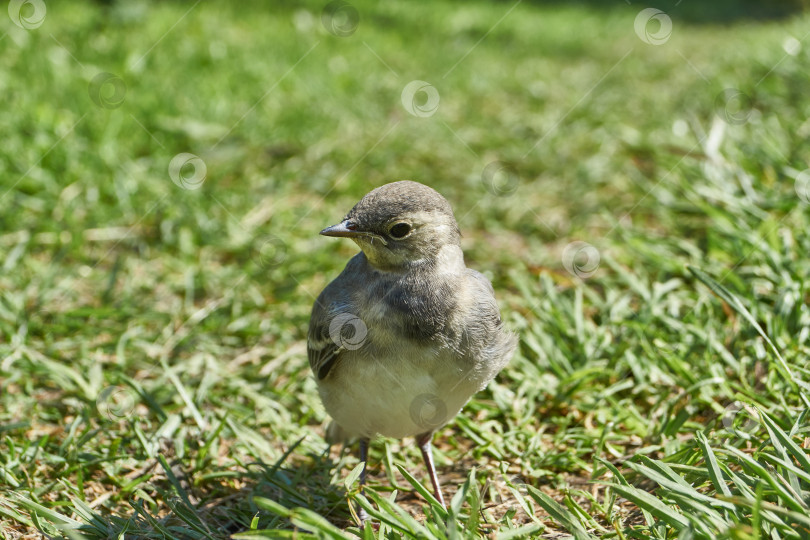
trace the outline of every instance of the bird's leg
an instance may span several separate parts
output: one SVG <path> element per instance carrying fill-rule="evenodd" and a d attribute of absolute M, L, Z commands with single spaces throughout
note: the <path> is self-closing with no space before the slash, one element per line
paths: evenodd
<path fill-rule="evenodd" d="M 369 438 L 361 438 L 359 444 L 360 455 L 360 459 L 363 463 L 363 468 L 361 472 L 359 481 L 360 491 L 362 494 L 364 486 L 366 482 L 367 474 L 367 464 L 368 456 Z"/>
<path fill-rule="evenodd" d="M 363 463 L 363 467 L 360 476 L 359 480 L 360 494 L 362 494 L 366 483 L 367 475 L 368 450 L 369 446 L 369 438 L 364 437 L 359 440 L 360 459 Z M 364 508 L 360 507 L 358 515 L 359 516 L 361 528 L 369 518 L 368 514 Z"/>
<path fill-rule="evenodd" d="M 446 508 L 435 467 L 433 459 L 431 442 L 433 434 L 432 431 L 417 436 L 416 441 L 420 448 L 424 462 L 428 470 L 429 474 L 434 490 L 434 496 L 440 503 L 442 507 Z"/>

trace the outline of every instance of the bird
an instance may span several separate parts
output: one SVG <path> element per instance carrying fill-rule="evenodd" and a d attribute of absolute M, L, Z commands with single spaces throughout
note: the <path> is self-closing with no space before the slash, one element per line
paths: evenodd
<path fill-rule="evenodd" d="M 326 286 L 313 305 L 307 337 L 308 360 L 323 404 L 332 420 L 325 433 L 328 443 L 359 439 L 361 470 L 359 486 L 364 489 L 370 439 L 379 436 L 395 438 L 416 437 L 438 503 L 445 505 L 430 446 L 435 432 L 455 417 L 475 393 L 483 389 L 509 361 L 517 347 L 517 336 L 504 327 L 491 282 L 480 273 L 466 267 L 460 243 L 461 234 L 450 204 L 439 192 L 419 182 L 404 180 L 383 185 L 367 193 L 338 223 L 321 230 L 320 235 L 352 239 L 361 250 L 351 258 L 340 275 Z M 368 517 L 361 511 L 361 521 Z"/>

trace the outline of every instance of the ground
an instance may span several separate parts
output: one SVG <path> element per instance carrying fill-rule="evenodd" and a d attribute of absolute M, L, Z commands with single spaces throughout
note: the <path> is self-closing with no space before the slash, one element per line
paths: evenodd
<path fill-rule="evenodd" d="M 0 120 L 0 527 L 5 538 L 398 538 L 559 538 L 797 538 L 810 536 L 810 439 L 806 419 L 810 395 L 810 235 L 810 18 L 797 2 L 756 3 L 514 2 L 351 3 L 13 2 L 0 25 L 0 85 L 6 105 Z M 327 421 L 305 358 L 306 329 L 313 298 L 357 249 L 349 242 L 317 236 L 370 189 L 406 177 L 432 185 L 452 203 L 461 227 L 467 264 L 492 279 L 506 324 L 520 336 L 519 350 L 507 368 L 436 436 L 436 460 L 451 505 L 445 511 L 430 500 L 426 475 L 413 441 L 377 440 L 372 444 L 370 488 L 358 495 L 356 447 L 329 449 L 323 437 Z M 360 532 L 352 518 L 362 504 L 377 523 Z"/>

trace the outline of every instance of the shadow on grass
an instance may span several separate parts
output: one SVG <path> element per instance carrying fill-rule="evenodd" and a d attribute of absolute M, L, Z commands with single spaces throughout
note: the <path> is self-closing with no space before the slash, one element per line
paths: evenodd
<path fill-rule="evenodd" d="M 302 441 L 298 441 L 274 465 L 259 461 L 246 464 L 243 468 L 222 470 L 198 477 L 188 476 L 174 464 L 169 464 L 161 455 L 158 459 L 167 477 L 153 493 L 170 511 L 155 515 L 142 499 L 129 503 L 134 512 L 129 516 L 123 517 L 102 514 L 89 507 L 79 508 L 80 517 L 85 524 L 78 529 L 84 538 L 113 538 L 122 534 L 144 539 L 159 538 L 179 539 L 194 538 L 227 539 L 232 535 L 255 528 L 262 530 L 295 528 L 286 518 L 272 514 L 256 504 L 256 499 L 268 499 L 287 508 L 303 507 L 315 511 L 339 527 L 344 528 L 352 524 L 344 487 L 331 483 L 332 473 L 338 462 L 327 453 L 315 455 L 305 462 L 284 466 L 285 462 Z"/>
<path fill-rule="evenodd" d="M 800 13 L 810 7 L 810 0 L 776 0 L 765 2 L 758 0 L 719 0 L 712 2 L 694 2 L 682 0 L 598 0 L 552 1 L 534 0 L 530 3 L 540 6 L 559 4 L 567 7 L 578 6 L 588 9 L 598 9 L 635 8 L 642 9 L 652 7 L 662 10 L 675 19 L 694 24 L 722 24 L 748 20 L 753 21 L 761 21 L 782 19 Z"/>

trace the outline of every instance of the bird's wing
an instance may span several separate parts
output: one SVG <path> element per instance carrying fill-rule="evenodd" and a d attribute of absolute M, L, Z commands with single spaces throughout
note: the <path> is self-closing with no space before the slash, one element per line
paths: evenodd
<path fill-rule="evenodd" d="M 351 315 L 350 288 L 345 282 L 344 277 L 346 270 L 328 285 L 321 293 L 313 306 L 309 327 L 307 343 L 307 349 L 310 366 L 318 381 L 327 377 L 330 372 L 347 349 L 340 334 L 345 324 L 352 324 L 352 320 L 357 318 Z"/>
<path fill-rule="evenodd" d="M 499 309 L 495 297 L 494 290 L 490 281 L 483 274 L 471 269 L 467 269 L 467 278 L 471 286 L 477 307 L 476 314 L 480 317 L 490 320 L 501 322 Z"/>
<path fill-rule="evenodd" d="M 324 379 L 335 365 L 344 349 L 333 340 L 330 335 L 328 312 L 319 298 L 314 305 L 310 322 L 307 341 L 307 353 L 311 369 L 318 380 Z"/>
<path fill-rule="evenodd" d="M 325 287 L 313 305 L 308 332 L 307 347 L 308 357 L 311 369 L 318 381 L 325 379 L 347 350 L 356 348 L 351 340 L 344 342 L 341 332 L 346 324 L 352 327 L 359 323 L 362 327 L 363 336 L 365 336 L 365 327 L 357 316 L 352 315 L 353 310 L 352 293 L 355 281 L 363 282 L 362 274 L 365 257 L 361 252 L 350 260 L 341 274 Z"/>
<path fill-rule="evenodd" d="M 488 360 L 487 369 L 491 374 L 489 378 L 493 377 L 510 359 L 517 345 L 517 339 L 515 335 L 505 329 L 500 314 L 492 286 L 488 279 L 480 273 L 468 269 L 468 282 L 472 288 L 476 308 L 470 312 L 475 314 L 467 320 L 465 326 L 468 337 L 469 352 L 476 356 L 485 356 Z"/>

